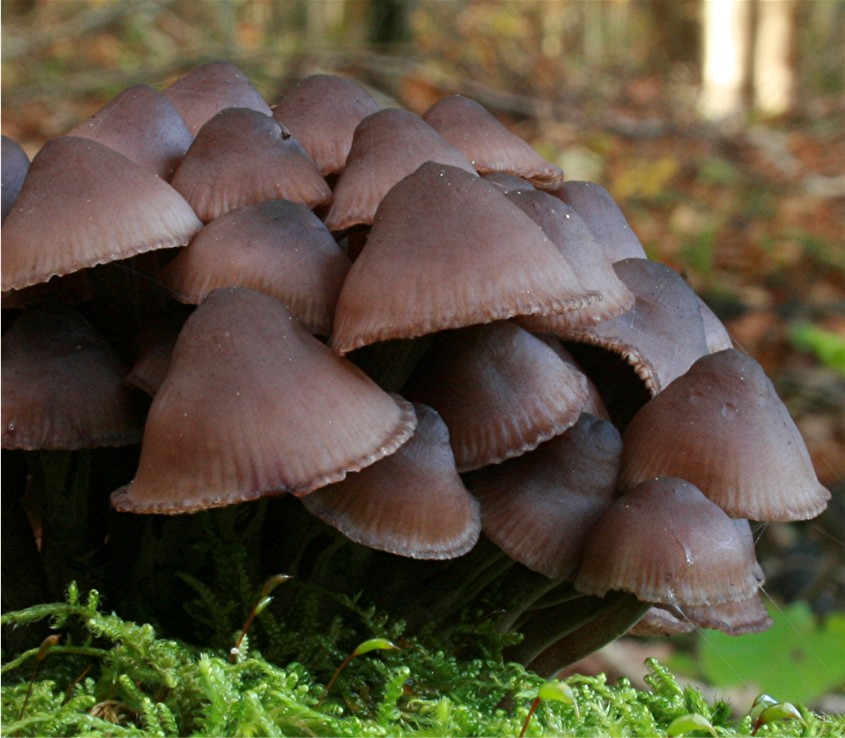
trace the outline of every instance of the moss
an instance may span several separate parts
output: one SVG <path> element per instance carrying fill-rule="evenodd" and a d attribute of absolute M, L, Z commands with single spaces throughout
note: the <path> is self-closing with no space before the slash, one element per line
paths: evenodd
<path fill-rule="evenodd" d="M 3 664 L 2 709 L 4 736 L 125 735 L 418 735 L 423 736 L 518 735 L 544 680 L 519 665 L 502 660 L 500 651 L 514 639 L 476 622 L 454 630 L 448 639 L 427 630 L 405 639 L 403 624 L 351 601 L 346 602 L 347 616 L 325 631 L 321 625 L 303 625 L 294 638 L 301 658 L 275 664 L 248 646 L 249 634 L 232 659 L 228 649 L 206 648 L 158 637 L 152 625 L 134 623 L 102 611 L 96 591 L 83 600 L 72 585 L 66 602 L 39 606 L 3 615 L 4 627 L 20 627 L 44 619 L 61 638 L 55 645 L 35 646 Z M 542 701 L 528 725 L 527 735 L 668 735 L 685 729 L 694 734 L 742 735 L 752 730 L 752 717 L 733 723 L 727 703 L 706 701 L 697 690 L 681 686 L 665 667 L 651 660 L 648 691 L 637 690 L 624 680 L 611 685 L 602 677 L 571 676 L 567 681 L 575 702 Z M 820 717 L 800 709 L 801 719 L 779 719 L 761 727 L 757 735 L 842 735 L 845 719 Z M 349 639 L 369 630 L 373 637 L 388 637 L 400 645 L 400 650 L 374 650 L 349 662 L 326 695 L 326 684 L 339 663 L 355 649 Z M 282 648 L 268 640 L 269 651 Z"/>

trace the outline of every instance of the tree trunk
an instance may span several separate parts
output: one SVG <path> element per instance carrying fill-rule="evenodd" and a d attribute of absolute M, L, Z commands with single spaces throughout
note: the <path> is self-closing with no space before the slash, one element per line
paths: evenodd
<path fill-rule="evenodd" d="M 703 115 L 713 121 L 739 120 L 745 112 L 745 91 L 748 80 L 747 72 L 750 60 L 751 22 L 751 2 L 747 0 L 703 0 L 704 45 L 703 74 L 700 108 Z"/>
<path fill-rule="evenodd" d="M 795 84 L 794 51 L 796 32 L 796 15 L 797 5 L 795 0 L 767 0 L 758 4 L 753 67 L 753 103 L 756 111 L 766 116 L 779 116 L 789 113 L 794 106 Z"/>

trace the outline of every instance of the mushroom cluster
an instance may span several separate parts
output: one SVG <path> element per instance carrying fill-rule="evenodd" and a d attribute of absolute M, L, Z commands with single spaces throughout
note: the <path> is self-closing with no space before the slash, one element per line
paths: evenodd
<path fill-rule="evenodd" d="M 740 633 L 766 628 L 770 621 L 758 594 L 763 580 L 748 521 L 804 520 L 822 512 L 830 494 L 819 484 L 796 426 L 757 362 L 734 348 L 725 328 L 676 272 L 649 259 L 609 193 L 597 183 L 572 182 L 478 104 L 460 94 L 443 99 L 422 115 L 380 105 L 351 79 L 321 74 L 301 80 L 271 109 L 237 67 L 217 61 L 198 67 L 161 92 L 142 85 L 123 92 L 87 121 L 47 143 L 30 164 L 3 141 L 2 290 L 8 328 L 3 335 L 2 446 L 6 450 L 74 449 L 141 444 L 135 475 L 109 495 L 114 510 L 137 515 L 175 515 L 286 495 L 353 542 L 403 559 L 456 562 L 453 603 L 464 603 L 477 590 L 463 575 L 474 567 L 504 575 L 503 599 L 511 604 L 500 625 L 526 634 L 511 655 L 548 673 L 630 629 L 671 633 L 698 626 Z M 409 569 L 414 589 L 427 589 L 422 570 Z"/>

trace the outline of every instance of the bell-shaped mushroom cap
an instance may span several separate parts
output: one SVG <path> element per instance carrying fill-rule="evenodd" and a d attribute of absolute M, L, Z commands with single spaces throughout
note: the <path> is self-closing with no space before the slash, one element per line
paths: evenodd
<path fill-rule="evenodd" d="M 561 359 L 543 342 L 512 323 L 502 321 L 487 325 L 475 326 L 438 335 L 403 390 L 406 396 L 434 407 L 442 416 L 448 427 L 458 470 L 464 472 L 520 455 L 570 428 L 578 419 L 587 400 L 586 377 Z"/>
<path fill-rule="evenodd" d="M 434 161 L 476 174 L 469 161 L 418 116 L 408 111 L 388 107 L 364 118 L 356 128 L 345 168 L 335 187 L 334 199 L 324 222 L 332 232 L 342 231 L 356 225 L 372 223 L 380 203 L 388 191 L 398 182 L 414 172 L 425 162 Z"/>
<path fill-rule="evenodd" d="M 496 186 L 461 169 L 429 162 L 391 189 L 382 202 L 366 245 L 350 270 L 339 296 L 331 344 L 341 354 L 378 341 L 419 336 L 442 330 L 506 319 L 516 315 L 547 314 L 580 309 L 601 296 L 583 289 L 572 273 L 571 265 L 539 227 L 497 190 Z"/>
<path fill-rule="evenodd" d="M 121 153 L 144 169 L 151 171 L 163 179 L 169 181 L 193 141 L 193 137 L 179 113 L 170 101 L 161 93 L 146 85 L 137 85 L 126 90 L 115 97 L 98 112 L 69 131 L 68 135 L 90 139 Z"/>
<path fill-rule="evenodd" d="M 201 225 L 188 203 L 168 184 L 120 154 L 96 142 L 77 137 L 64 136 L 48 141 L 35 157 L 20 195 L 3 226 L 2 253 L 3 267 L 2 290 L 17 289 L 96 265 L 126 258 L 143 252 L 186 244 Z"/>
<path fill-rule="evenodd" d="M 207 222 L 228 211 L 264 200 L 285 199 L 304 204 L 310 208 L 326 203 L 331 199 L 331 191 L 315 165 L 295 139 L 268 115 L 244 108 L 230 108 L 220 112 L 202 127 L 172 180 L 173 187 L 180 191 L 203 221 Z"/>
<path fill-rule="evenodd" d="M 284 305 L 268 295 L 245 288 L 225 288 L 214 291 L 188 319 L 175 345 L 168 373 L 152 403 L 145 428 L 139 467 L 134 480 L 112 494 L 112 506 L 124 512 L 174 514 L 221 506 L 286 492 L 301 494 L 344 478 L 348 472 L 359 470 L 393 452 L 412 435 L 416 420 L 411 404 L 386 394 L 355 366 L 337 356 L 300 326 Z"/>
<path fill-rule="evenodd" d="M 452 145 L 463 153 L 479 173 L 504 172 L 526 179 L 539 188 L 550 189 L 560 186 L 564 177 L 562 170 L 546 161 L 525 141 L 511 132 L 494 116 L 476 101 L 460 95 L 453 95 L 442 99 L 430 107 L 423 116 L 424 120 L 435 129 Z"/>
<path fill-rule="evenodd" d="M 244 73 L 231 63 L 223 61 L 215 61 L 201 64 L 179 78 L 163 92 L 183 118 L 192 136 L 195 136 L 205 123 L 222 110 L 232 107 L 248 108 L 268 116 L 272 115 L 272 111 Z"/>
<path fill-rule="evenodd" d="M 633 367 L 653 396 L 688 369 L 694 362 L 708 351 L 698 298 L 690 287 L 674 270 L 660 263 L 641 259 L 627 259 L 613 264 L 613 268 L 635 297 L 634 305 L 628 312 L 598 324 L 561 330 L 559 334 L 570 340 L 597 346 L 618 354 Z"/>
<path fill-rule="evenodd" d="M 70 308 L 42 307 L 25 310 L 2 338 L 3 369 L 2 374 L 2 448 L 7 449 L 72 449 L 125 446 L 140 441 L 144 420 L 141 398 L 123 384 L 127 368 L 102 336 L 80 315 Z"/>
<path fill-rule="evenodd" d="M 415 408 L 418 421 L 414 436 L 393 454 L 337 483 L 303 496 L 301 500 L 310 512 L 336 528 L 352 540 L 372 548 L 417 559 L 448 559 L 466 554 L 477 542 L 481 529 L 478 503 L 465 488 L 456 470 L 446 425 L 433 409 L 417 404 Z"/>
<path fill-rule="evenodd" d="M 350 262 L 321 220 L 303 205 L 285 200 L 270 200 L 242 207 L 222 215 L 203 227 L 187 247 L 161 270 L 160 279 L 181 302 L 199 304 L 214 289 L 225 286 L 246 286 L 272 295 L 286 304 L 307 330 L 323 335 L 329 335 L 336 302 Z"/>
<path fill-rule="evenodd" d="M 519 318 L 520 324 L 532 331 L 553 333 L 557 334 L 581 324 L 591 325 L 608 320 L 628 311 L 634 304 L 634 295 L 617 276 L 610 261 L 601 249 L 584 222 L 570 206 L 547 193 L 539 190 L 510 190 L 506 196 L 538 224 L 569 261 L 577 278 L 584 288 L 601 294 L 603 299 L 594 302 L 581 311 L 560 314 L 553 316 Z"/>
<path fill-rule="evenodd" d="M 819 484 L 803 439 L 771 382 L 760 365 L 752 358 L 732 348 L 700 358 L 686 374 L 676 380 L 641 408 L 623 434 L 625 446 L 620 484 L 629 487 L 656 476 L 681 476 L 694 484 L 733 517 L 777 521 L 808 519 L 821 514 L 831 494 Z"/>
<path fill-rule="evenodd" d="M 610 260 L 615 262 L 630 258 L 648 258 L 640 242 L 623 214 L 607 190 L 600 185 L 591 182 L 575 181 L 567 181 L 551 193 L 569 204 L 583 219 Z"/>
<path fill-rule="evenodd" d="M 291 132 L 315 162 L 323 175 L 337 173 L 343 170 L 351 148 L 354 131 L 360 121 L 379 110 L 379 105 L 362 86 L 352 79 L 333 75 L 318 74 L 304 78 L 285 94 L 273 111 L 273 117 Z"/>
<path fill-rule="evenodd" d="M 531 569 L 552 578 L 573 579 L 580 562 L 583 546 L 590 528 L 612 501 L 619 468 L 622 446 L 620 434 L 611 423 L 583 413 L 573 427 L 522 456 L 479 471 L 473 478 L 470 490 L 480 498 L 484 534 L 511 557 Z"/>
<path fill-rule="evenodd" d="M 29 158 L 21 146 L 15 141 L 6 135 L 2 135 L 2 151 L 0 151 L 0 166 L 2 166 L 2 220 L 4 220 L 19 194 L 30 166 Z"/>
<path fill-rule="evenodd" d="M 693 485 L 679 478 L 662 477 L 643 482 L 616 499 L 591 529 L 584 550 L 582 565 L 574 584 L 580 592 L 603 597 L 609 590 L 626 590 L 645 602 L 687 605 L 705 605 L 747 599 L 756 593 L 764 577 L 754 555 L 754 541 L 746 521 L 735 521 Z"/>

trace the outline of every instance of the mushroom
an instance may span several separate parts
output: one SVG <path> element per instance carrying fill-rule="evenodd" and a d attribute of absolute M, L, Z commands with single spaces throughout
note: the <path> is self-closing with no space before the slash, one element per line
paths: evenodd
<path fill-rule="evenodd" d="M 224 213 L 242 206 L 270 199 L 284 199 L 301 203 L 312 209 L 331 200 L 331 191 L 314 163 L 294 138 L 268 115 L 245 108 L 227 108 L 214 116 L 201 128 L 172 180 L 173 187 L 183 195 L 205 223 Z"/>
<path fill-rule="evenodd" d="M 467 157 L 479 173 L 503 172 L 523 178 L 542 189 L 553 189 L 561 184 L 564 176 L 560 168 L 547 162 L 523 140 L 508 130 L 497 118 L 475 101 L 461 95 L 452 95 L 442 99 L 430 107 L 423 116 L 424 120 L 435 129 L 451 144 Z"/>
<path fill-rule="evenodd" d="M 106 104 L 100 111 L 70 130 L 67 135 L 76 136 L 93 140 L 123 154 L 143 168 L 156 174 L 164 180 L 169 181 L 193 141 L 193 137 L 179 113 L 167 97 L 147 85 L 141 84 L 123 91 Z"/>
<path fill-rule="evenodd" d="M 354 132 L 360 121 L 379 110 L 379 105 L 361 85 L 352 79 L 334 75 L 316 74 L 302 79 L 282 97 L 273 111 L 273 118 L 289 130 L 316 163 L 323 176 L 339 173 L 344 169 L 352 144 Z"/>
<path fill-rule="evenodd" d="M 270 108 L 243 72 L 234 65 L 225 61 L 214 61 L 199 65 L 173 82 L 163 93 L 180 113 L 192 136 L 196 135 L 203 125 L 215 115 L 226 108 L 247 108 L 269 116 L 273 113 Z"/>
<path fill-rule="evenodd" d="M 503 196 L 496 186 L 459 168 L 428 162 L 392 188 L 381 203 L 368 242 L 348 273 L 338 300 L 331 345 L 340 355 L 378 341 L 424 335 L 442 330 L 510 318 L 516 315 L 547 314 L 580 309 L 601 296 L 580 286 L 567 260 L 536 224 Z"/>
<path fill-rule="evenodd" d="M 467 553 L 477 541 L 481 530 L 478 502 L 466 490 L 456 470 L 446 425 L 434 409 L 416 403 L 417 428 L 413 436 L 394 453 L 356 473 L 347 475 L 345 479 L 301 497 L 302 502 L 311 513 L 338 529 L 352 540 L 375 549 L 413 558 L 428 559 L 453 558 Z"/>
<path fill-rule="evenodd" d="M 35 157 L 19 197 L 3 225 L 2 254 L 3 263 L 2 290 L 18 289 L 86 268 L 153 250 L 184 245 L 202 225 L 193 210 L 170 185 L 120 154 L 96 142 L 77 137 L 66 136 L 49 140 Z"/>
<path fill-rule="evenodd" d="M 574 584 L 580 592 L 601 597 L 611 590 L 625 590 L 645 602 L 684 606 L 704 606 L 747 599 L 755 595 L 763 581 L 763 575 L 754 555 L 754 543 L 747 521 L 735 521 L 691 483 L 675 477 L 658 477 L 640 483 L 615 500 L 591 529 L 584 549 L 583 560 Z"/>
<path fill-rule="evenodd" d="M 2 337 L 3 368 L 2 377 L 2 448 L 7 449 L 75 449 L 130 445 L 140 441 L 144 418 L 144 407 L 132 390 L 123 385 L 128 368 L 90 323 L 71 308 L 42 306 L 25 310 Z"/>
<path fill-rule="evenodd" d="M 481 501 L 482 524 L 485 535 L 518 562 L 553 579 L 573 579 L 577 571 L 588 531 L 614 498 L 622 449 L 620 434 L 611 423 L 583 413 L 571 428 L 523 455 L 494 466 L 482 468 L 471 477 L 470 489 Z"/>
<path fill-rule="evenodd" d="M 227 212 L 203 227 L 180 253 L 161 270 L 159 277 L 179 301 L 198 304 L 214 289 L 225 286 L 246 286 L 273 295 L 286 304 L 309 332 L 325 335 L 330 333 L 335 304 L 350 263 L 322 221 L 304 205 L 284 200 L 268 200 Z"/>
<path fill-rule="evenodd" d="M 340 358 L 303 329 L 282 303 L 263 293 L 240 287 L 216 289 L 185 323 L 174 348 L 168 372 L 152 403 L 145 428 L 138 471 L 132 482 L 112 493 L 112 506 L 124 512 L 174 514 L 234 504 L 270 494 L 303 494 L 341 479 L 396 451 L 411 435 L 416 424 L 412 406 L 401 398 L 388 396 L 352 364 Z"/>
<path fill-rule="evenodd" d="M 354 226 L 372 224 L 379 205 L 388 191 L 398 182 L 415 171 L 425 162 L 432 161 L 458 168 L 474 174 L 472 166 L 459 151 L 446 142 L 440 135 L 420 118 L 411 112 L 393 108 L 387 108 L 367 116 L 356 126 L 345 168 L 338 181 L 334 191 L 334 199 L 325 220 L 327 227 L 334 232 L 344 231 Z"/>
<path fill-rule="evenodd" d="M 625 430 L 623 460 L 620 483 L 625 489 L 656 476 L 679 476 L 690 481 L 731 516 L 770 521 L 802 520 L 821 514 L 831 494 L 819 483 L 801 435 L 761 366 L 753 359 L 733 348 L 701 357 L 685 374 L 674 381 L 641 409 Z"/>
<path fill-rule="evenodd" d="M 402 391 L 408 398 L 430 405 L 440 413 L 448 427 L 458 470 L 462 473 L 523 454 L 575 424 L 588 399 L 587 381 L 583 374 L 562 360 L 543 342 L 512 323 L 500 321 L 439 334 Z"/>

